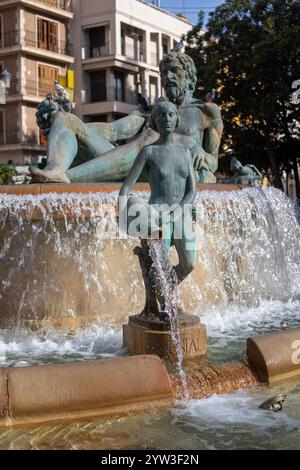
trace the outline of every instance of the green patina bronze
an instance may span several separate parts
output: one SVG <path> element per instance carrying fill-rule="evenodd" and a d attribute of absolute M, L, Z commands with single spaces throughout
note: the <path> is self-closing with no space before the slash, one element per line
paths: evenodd
<path fill-rule="evenodd" d="M 262 175 L 259 171 L 254 165 L 250 164 L 243 166 L 241 162 L 233 156 L 230 166 L 230 170 L 235 174 L 231 177 L 223 182 L 233 184 L 253 185 L 257 182 L 262 181 Z"/>
<path fill-rule="evenodd" d="M 153 125 L 159 133 L 159 137 L 157 141 L 143 149 L 137 157 L 119 193 L 120 221 L 121 227 L 133 236 L 138 236 L 143 239 L 148 238 L 160 232 L 167 253 L 169 253 L 170 245 L 174 243 L 180 263 L 175 268 L 179 282 L 191 273 L 195 266 L 196 258 L 196 240 L 193 228 L 193 220 L 192 205 L 196 196 L 196 181 L 191 152 L 186 146 L 176 140 L 175 130 L 179 127 L 180 123 L 178 110 L 174 104 L 165 99 L 161 98 L 154 107 L 152 114 Z M 139 197 L 130 195 L 130 190 L 136 182 L 143 171 L 146 171 L 151 190 L 150 198 L 148 202 Z"/>
<path fill-rule="evenodd" d="M 32 169 L 36 180 L 43 182 L 87 182 L 124 181 L 136 157 L 142 148 L 154 142 L 157 138 L 157 134 L 148 130 L 140 135 L 148 117 L 143 113 L 138 111 L 112 123 L 84 123 L 73 114 L 67 112 L 59 106 L 47 99 L 39 105 L 37 115 L 37 122 L 42 129 L 47 131 L 47 139 L 48 143 L 47 152 L 48 160 L 47 167 L 43 170 Z M 175 131 L 173 140 L 190 149 L 192 153 L 198 182 L 216 182 L 214 174 L 218 166 L 218 154 L 223 125 L 220 110 L 214 103 L 204 103 L 193 98 L 197 80 L 196 70 L 193 60 L 184 53 L 176 52 L 171 52 L 165 56 L 160 65 L 162 83 L 169 100 L 177 106 L 180 124 Z M 126 144 L 118 147 L 116 143 L 131 140 Z"/>
<path fill-rule="evenodd" d="M 44 170 L 34 169 L 30 170 L 36 179 L 45 182 L 105 181 L 114 181 L 122 180 L 126 177 L 137 154 L 144 146 L 155 140 L 155 133 L 149 130 L 130 144 L 119 147 L 115 146 L 116 142 L 133 137 L 143 126 L 145 119 L 139 112 L 134 113 L 113 123 L 83 123 L 76 115 L 64 111 L 60 104 L 48 96 L 38 107 L 36 115 L 38 125 L 47 137 L 47 166 Z M 77 175 L 78 167 L 82 178 L 72 177 L 73 170 Z M 69 169 L 73 164 L 80 166 Z"/>
<path fill-rule="evenodd" d="M 159 134 L 158 139 L 152 144 L 144 148 L 138 155 L 119 193 L 119 226 L 130 235 L 141 238 L 141 247 L 136 247 L 135 252 L 139 257 L 146 290 L 146 302 L 141 317 L 155 322 L 176 321 L 179 312 L 178 307 L 177 287 L 179 282 L 185 279 L 195 267 L 196 259 L 196 239 L 193 222 L 193 210 L 192 205 L 196 196 L 196 179 L 192 154 L 188 147 L 177 141 L 175 131 L 180 127 L 180 118 L 177 106 L 164 98 L 160 98 L 152 110 L 151 125 Z M 149 201 L 130 193 L 131 188 L 135 184 L 142 172 L 146 173 L 150 186 L 151 192 Z M 171 244 L 175 246 L 180 261 L 175 269 L 169 259 L 169 252 Z"/>

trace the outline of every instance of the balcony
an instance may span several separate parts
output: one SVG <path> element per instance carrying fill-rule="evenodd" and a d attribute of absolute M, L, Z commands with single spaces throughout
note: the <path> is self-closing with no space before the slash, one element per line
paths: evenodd
<path fill-rule="evenodd" d="M 26 95 L 26 97 L 33 97 L 37 98 L 33 101 L 37 102 L 41 101 L 50 93 L 55 93 L 54 87 L 54 83 L 48 81 L 26 80 L 25 84 L 22 88 L 20 79 L 12 79 L 10 88 L 7 93 L 8 101 L 14 101 L 14 95 L 18 100 L 20 97 L 20 95 Z"/>
<path fill-rule="evenodd" d="M 37 33 L 38 32 L 27 30 L 24 31 L 24 38 L 21 39 L 21 34 L 20 30 L 11 30 L 13 31 L 4 32 L 2 35 L 2 42 L 0 39 L 0 52 L 8 52 L 4 49 L 10 48 L 19 49 L 34 48 L 36 52 L 39 56 L 47 55 L 47 57 L 51 58 L 52 53 L 56 54 L 56 59 L 65 62 L 73 63 L 73 58 L 71 58 L 73 53 L 73 45 L 57 38 L 52 42 L 44 43 L 38 40 Z"/>
<path fill-rule="evenodd" d="M 50 7 L 52 7 L 65 10 L 71 12 L 72 10 L 72 1 L 68 0 L 36 0 L 39 2 L 37 3 L 42 3 Z"/>
<path fill-rule="evenodd" d="M 113 101 L 108 101 L 104 102 L 87 103 L 83 104 L 83 115 L 86 116 L 98 115 L 103 114 L 114 113 L 127 115 L 136 110 L 137 106 L 123 102 Z"/>
<path fill-rule="evenodd" d="M 2 37 L 0 40 L 0 49 L 11 47 L 18 45 L 20 43 L 20 39 L 19 31 L 17 30 L 13 30 L 6 32 L 2 32 Z"/>
<path fill-rule="evenodd" d="M 138 53 L 135 47 L 130 44 L 124 44 L 122 47 L 122 55 L 126 56 L 129 59 L 135 60 L 136 61 L 145 62 L 145 55 L 144 50 L 140 50 Z"/>
<path fill-rule="evenodd" d="M 54 93 L 54 83 L 50 82 L 46 82 L 33 80 L 26 80 L 25 89 L 26 95 L 37 97 L 43 99 L 50 93 Z"/>
<path fill-rule="evenodd" d="M 128 104 L 133 105 L 137 107 L 138 107 L 137 94 L 136 92 L 131 90 L 127 90 L 126 92 L 125 101 Z"/>
<path fill-rule="evenodd" d="M 39 41 L 38 42 L 37 33 L 34 31 L 25 30 L 25 46 L 32 47 L 56 53 L 62 55 L 72 55 L 72 48 L 71 44 L 57 38 L 53 41 L 46 44 Z"/>
<path fill-rule="evenodd" d="M 0 0 L 0 9 L 13 6 L 19 4 L 22 6 L 27 6 L 47 15 L 50 13 L 54 14 L 55 16 L 65 20 L 70 20 L 74 18 L 74 14 L 72 8 L 72 0 Z"/>
<path fill-rule="evenodd" d="M 38 131 L 33 131 L 29 134 L 27 135 L 23 135 L 21 139 L 20 138 L 18 131 L 15 129 L 6 129 L 5 133 L 0 136 L 0 145 L 39 145 L 39 135 Z"/>
<path fill-rule="evenodd" d="M 20 94 L 20 80 L 18 79 L 11 79 L 10 87 L 7 91 L 7 96 L 16 95 Z"/>
<path fill-rule="evenodd" d="M 109 55 L 109 45 L 108 43 L 105 45 L 96 47 L 84 46 L 83 49 L 82 59 L 84 60 L 89 59 L 93 59 L 97 58 L 106 57 Z"/>
<path fill-rule="evenodd" d="M 113 112 L 113 113 L 128 114 L 136 110 L 138 106 L 137 99 L 137 95 L 135 91 L 131 90 L 124 90 L 124 94 L 119 91 L 115 86 L 110 86 L 106 85 L 106 93 L 104 93 L 102 97 L 99 94 L 97 102 L 95 95 L 92 99 L 92 92 L 90 97 L 83 105 L 83 114 L 87 116 L 90 115 L 94 115 L 105 114 Z M 100 100 L 100 98 L 107 98 L 105 99 Z"/>
<path fill-rule="evenodd" d="M 152 66 L 156 66 L 157 68 L 158 64 L 158 53 L 156 52 L 151 52 L 151 64 Z"/>

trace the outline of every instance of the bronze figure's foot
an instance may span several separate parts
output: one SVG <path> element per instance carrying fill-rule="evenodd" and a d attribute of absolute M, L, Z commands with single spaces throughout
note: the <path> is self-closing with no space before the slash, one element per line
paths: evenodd
<path fill-rule="evenodd" d="M 70 181 L 65 174 L 60 171 L 54 170 L 43 170 L 36 168 L 30 168 L 30 172 L 32 176 L 32 182 L 35 183 L 70 183 Z"/>
<path fill-rule="evenodd" d="M 170 320 L 170 319 L 169 315 L 167 311 L 160 311 L 159 314 L 159 320 L 163 321 L 164 322 L 169 322 Z"/>

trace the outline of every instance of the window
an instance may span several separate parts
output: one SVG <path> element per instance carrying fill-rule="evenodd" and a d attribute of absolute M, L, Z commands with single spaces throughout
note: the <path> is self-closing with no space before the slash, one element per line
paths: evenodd
<path fill-rule="evenodd" d="M 0 104 L 6 104 L 6 95 L 7 91 L 5 87 L 4 83 L 1 79 L 0 84 Z M 4 68 L 3 64 L 4 63 L 0 62 L 0 76 L 2 72 L 2 71 Z M 0 128 L 0 132 L 2 132 L 2 128 Z"/>
<path fill-rule="evenodd" d="M 94 115 L 90 117 L 90 121 L 88 122 L 94 123 L 107 122 L 107 116 L 106 114 L 102 114 L 100 115 Z"/>
<path fill-rule="evenodd" d="M 107 101 L 106 100 L 106 71 L 104 70 L 100 70 L 102 71 L 98 71 L 90 73 L 91 93 L 91 102 Z"/>
<path fill-rule="evenodd" d="M 0 145 L 4 145 L 5 143 L 5 129 L 4 114 L 4 110 L 2 109 L 0 109 Z"/>
<path fill-rule="evenodd" d="M 154 77 L 150 77 L 150 103 L 153 104 L 155 103 L 158 97 L 158 83 L 156 78 Z"/>
<path fill-rule="evenodd" d="M 89 35 L 90 53 L 90 57 L 100 57 L 102 52 L 101 49 L 105 47 L 105 27 L 97 27 L 89 29 Z"/>
<path fill-rule="evenodd" d="M 54 67 L 51 67 L 39 64 L 38 67 L 38 88 L 39 96 L 45 96 L 49 93 L 53 93 L 54 91 L 54 81 L 58 81 L 58 69 Z"/>
<path fill-rule="evenodd" d="M 37 21 L 38 45 L 39 48 L 49 50 L 54 52 L 58 52 L 58 23 L 50 21 L 40 18 L 38 18 Z"/>
<path fill-rule="evenodd" d="M 43 134 L 41 130 L 39 130 L 39 141 L 40 145 L 47 145 L 47 140 L 45 135 Z"/>
<path fill-rule="evenodd" d="M 124 55 L 126 54 L 125 47 L 125 34 L 124 30 L 121 30 L 121 54 Z"/>
<path fill-rule="evenodd" d="M 138 40 L 138 54 L 139 60 L 143 62 L 145 61 L 144 52 L 144 45 L 143 36 L 139 35 Z"/>
<path fill-rule="evenodd" d="M 121 72 L 115 71 L 115 75 L 114 73 L 115 79 L 115 100 L 117 101 L 124 102 L 125 100 L 125 95 L 124 78 L 124 74 Z"/>
<path fill-rule="evenodd" d="M 0 14 L 0 47 L 3 47 L 3 14 Z"/>

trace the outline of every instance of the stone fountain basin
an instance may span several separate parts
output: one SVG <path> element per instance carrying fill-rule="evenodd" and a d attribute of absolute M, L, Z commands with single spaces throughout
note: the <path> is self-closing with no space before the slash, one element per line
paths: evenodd
<path fill-rule="evenodd" d="M 9 328 L 17 326 L 28 326 L 35 329 L 44 326 L 73 329 L 85 327 L 96 322 L 106 325 L 118 325 L 127 322 L 129 315 L 139 314 L 144 306 L 144 286 L 137 257 L 133 253 L 133 247 L 139 241 L 117 240 L 104 240 L 99 250 L 99 241 L 92 227 L 88 228 L 81 241 L 75 240 L 75 231 L 81 229 L 81 225 L 91 218 L 91 214 L 99 209 L 109 212 L 113 203 L 109 201 L 110 195 L 116 195 L 120 188 L 118 183 L 92 184 L 40 184 L 13 186 L 0 186 L 0 192 L 9 202 L 5 209 L 0 209 L 0 221 L 2 228 L 0 235 L 0 252 L 3 248 L 5 253 L 1 260 L 0 287 L 0 328 Z M 199 304 L 199 288 L 205 301 L 216 294 L 211 290 L 209 279 L 213 279 L 214 274 L 198 263 L 196 269 L 182 287 L 181 292 L 183 307 L 187 313 L 191 313 Z M 78 215 L 69 203 L 53 209 L 51 215 L 52 224 L 46 223 L 48 194 L 51 199 L 55 195 L 70 195 L 70 199 L 93 194 L 92 207 L 85 206 L 80 212 L 80 221 L 77 221 Z M 244 188 L 239 185 L 220 185 L 198 184 L 198 191 L 235 191 Z M 59 236 L 59 243 L 68 246 L 68 254 L 54 247 L 48 236 L 53 236 L 54 230 Z M 18 217 L 12 216 L 13 205 L 23 203 Z M 148 184 L 136 184 L 134 191 L 149 191 Z M 109 196 L 107 202 L 96 198 L 98 194 Z M 36 205 L 31 202 L 43 195 L 41 205 Z M 76 223 L 71 230 L 66 228 L 68 220 Z M 202 289 L 204 279 L 206 287 Z"/>

